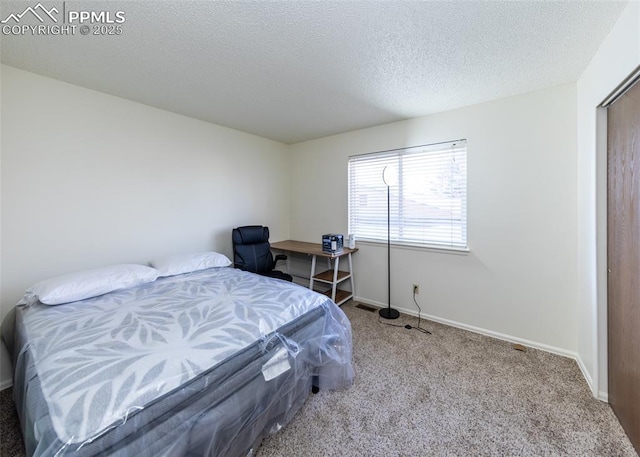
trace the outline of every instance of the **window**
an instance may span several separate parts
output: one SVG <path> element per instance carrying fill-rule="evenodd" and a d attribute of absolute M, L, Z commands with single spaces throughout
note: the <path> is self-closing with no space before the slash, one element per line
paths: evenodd
<path fill-rule="evenodd" d="M 466 152 L 466 139 L 454 142 L 414 147 L 350 157 L 348 165 L 349 179 L 349 233 L 353 233 L 359 240 L 387 241 L 387 214 L 389 214 L 390 238 L 392 243 L 463 250 L 467 249 L 466 198 L 467 193 Z M 389 213 L 388 208 L 387 195 L 389 195 Z"/>

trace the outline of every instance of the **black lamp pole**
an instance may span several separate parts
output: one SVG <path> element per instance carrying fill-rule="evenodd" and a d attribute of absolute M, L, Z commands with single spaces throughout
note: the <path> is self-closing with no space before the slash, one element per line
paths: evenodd
<path fill-rule="evenodd" d="M 386 319 L 397 319 L 399 316 L 399 312 L 391 307 L 391 297 L 390 288 L 391 280 L 390 257 L 390 187 L 385 178 L 384 174 L 387 167 L 385 167 L 383 171 L 383 180 L 387 187 L 387 255 L 388 277 L 388 307 L 380 309 L 379 314 L 382 317 Z"/>

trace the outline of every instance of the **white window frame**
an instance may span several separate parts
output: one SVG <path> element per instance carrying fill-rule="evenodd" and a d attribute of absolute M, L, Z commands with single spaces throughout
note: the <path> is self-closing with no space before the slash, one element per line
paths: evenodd
<path fill-rule="evenodd" d="M 377 243 L 387 242 L 387 191 L 390 197 L 390 243 L 394 245 L 468 253 L 467 232 L 467 141 L 463 140 L 411 147 L 352 156 L 348 160 L 348 207 L 349 233 L 353 233 L 358 241 Z"/>

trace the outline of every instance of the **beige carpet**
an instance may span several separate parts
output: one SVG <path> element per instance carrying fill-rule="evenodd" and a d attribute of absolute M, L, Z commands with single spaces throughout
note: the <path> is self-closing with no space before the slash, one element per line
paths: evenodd
<path fill-rule="evenodd" d="M 575 361 L 536 350 L 515 351 L 509 343 L 430 322 L 423 323 L 434 335 L 381 324 L 377 314 L 358 309 L 350 301 L 342 307 L 351 320 L 354 331 L 354 358 L 356 378 L 353 388 L 338 392 L 323 392 L 311 397 L 287 427 L 265 441 L 257 453 L 258 457 L 289 456 L 637 456 L 609 406 L 593 398 Z M 402 315 L 399 320 L 386 322 L 415 325 L 417 319 Z"/>
<path fill-rule="evenodd" d="M 257 453 L 258 457 L 287 456 L 637 456 L 608 405 L 593 399 L 575 361 L 536 350 L 516 351 L 508 343 L 449 327 L 423 321 L 424 326 L 433 331 L 433 336 L 380 323 L 377 314 L 358 309 L 350 301 L 342 307 L 351 320 L 354 333 L 355 384 L 349 389 L 337 392 L 323 391 L 311 397 L 289 425 L 264 441 Z M 0 455 L 15 456 L 24 455 L 8 390 L 0 394 L 2 425 Z M 415 324 L 416 319 L 402 316 L 394 324 Z"/>

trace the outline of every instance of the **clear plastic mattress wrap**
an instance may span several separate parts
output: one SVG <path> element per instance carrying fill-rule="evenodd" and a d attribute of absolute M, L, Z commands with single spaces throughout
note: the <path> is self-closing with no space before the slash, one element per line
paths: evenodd
<path fill-rule="evenodd" d="M 263 438 L 286 425 L 306 400 L 313 385 L 322 389 L 348 388 L 353 380 L 350 322 L 341 310 L 328 298 L 297 285 L 228 268 L 218 268 L 156 280 L 151 283 L 68 304 L 49 307 L 38 302 L 19 305 L 15 311 L 15 327 L 11 318 L 3 324 L 3 337 L 11 353 L 15 369 L 14 392 L 28 455 L 43 456 L 134 456 L 252 456 Z"/>

